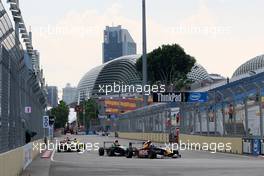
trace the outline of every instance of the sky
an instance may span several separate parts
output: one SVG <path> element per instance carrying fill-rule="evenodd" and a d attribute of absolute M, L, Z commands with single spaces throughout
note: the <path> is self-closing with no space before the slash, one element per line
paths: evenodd
<path fill-rule="evenodd" d="M 147 4 L 147 46 L 149 52 L 163 44 L 169 44 L 176 43 L 182 46 L 187 53 L 195 57 L 198 63 L 202 65 L 210 73 L 218 73 L 226 77 L 231 77 L 233 73 L 241 64 L 254 57 L 259 55 L 264 54 L 264 49 L 263 45 L 264 37 L 263 33 L 264 29 L 263 16 L 264 18 L 264 0 L 146 0 Z M 141 54 L 142 49 L 141 34 L 141 0 L 32 0 L 22 0 L 20 6 L 24 20 L 29 29 L 30 25 L 33 32 L 33 44 L 34 48 L 39 50 L 41 58 L 41 63 L 48 85 L 54 85 L 63 88 L 68 82 L 75 86 L 86 72 L 102 63 L 102 53 L 103 31 L 106 25 L 120 25 L 128 30 L 138 45 L 138 54 Z"/>

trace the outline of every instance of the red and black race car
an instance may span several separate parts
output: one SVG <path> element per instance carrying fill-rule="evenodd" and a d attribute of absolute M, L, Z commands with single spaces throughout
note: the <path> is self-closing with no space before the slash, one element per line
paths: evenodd
<path fill-rule="evenodd" d="M 132 143 L 129 143 L 129 149 L 128 147 L 126 157 L 129 158 L 135 157 L 142 158 L 149 158 L 151 159 L 168 157 L 171 158 L 181 158 L 181 155 L 180 155 L 178 150 L 173 150 L 169 148 L 164 148 L 155 146 L 151 141 L 147 141 L 145 142 L 144 142 L 142 147 L 140 148 L 138 148 L 132 147 Z"/>

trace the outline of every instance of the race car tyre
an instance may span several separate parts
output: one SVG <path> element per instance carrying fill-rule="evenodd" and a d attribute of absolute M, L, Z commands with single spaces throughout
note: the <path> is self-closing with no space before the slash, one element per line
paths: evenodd
<path fill-rule="evenodd" d="M 154 151 L 150 150 L 149 149 L 148 157 L 149 159 L 153 159 L 157 158 L 157 155 Z"/>
<path fill-rule="evenodd" d="M 104 154 L 104 148 L 102 147 L 100 147 L 98 153 L 99 151 L 99 156 L 103 156 Z"/>
<path fill-rule="evenodd" d="M 126 158 L 132 158 L 133 156 L 133 151 L 131 149 L 127 149 L 126 154 Z"/>

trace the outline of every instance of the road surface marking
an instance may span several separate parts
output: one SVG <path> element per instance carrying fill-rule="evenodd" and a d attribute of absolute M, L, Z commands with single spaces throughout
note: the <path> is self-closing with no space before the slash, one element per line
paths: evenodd
<path fill-rule="evenodd" d="M 54 161 L 54 155 L 56 151 L 56 149 L 54 149 L 51 156 L 51 161 L 55 162 Z"/>

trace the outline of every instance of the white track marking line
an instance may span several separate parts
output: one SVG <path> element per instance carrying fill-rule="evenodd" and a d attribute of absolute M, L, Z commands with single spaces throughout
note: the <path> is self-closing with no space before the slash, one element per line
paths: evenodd
<path fill-rule="evenodd" d="M 54 149 L 51 156 L 51 161 L 55 162 L 54 161 L 54 155 L 56 151 L 56 149 Z"/>

